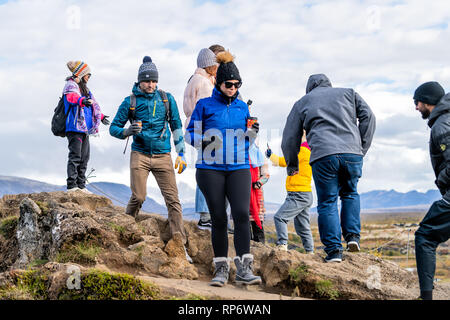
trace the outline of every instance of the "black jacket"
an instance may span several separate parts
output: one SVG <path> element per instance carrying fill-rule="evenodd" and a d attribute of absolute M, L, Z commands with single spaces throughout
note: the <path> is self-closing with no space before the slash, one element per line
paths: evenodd
<path fill-rule="evenodd" d="M 444 195 L 448 192 L 446 199 L 450 200 L 450 92 L 441 99 L 431 113 L 429 119 L 428 124 L 431 129 L 429 148 L 430 148 L 430 154 L 432 166 L 436 176 L 436 180 L 435 182 L 439 189 L 442 195 Z"/>

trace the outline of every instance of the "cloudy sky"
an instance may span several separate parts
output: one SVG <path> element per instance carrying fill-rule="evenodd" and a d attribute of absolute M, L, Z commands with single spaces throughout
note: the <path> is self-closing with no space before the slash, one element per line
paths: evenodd
<path fill-rule="evenodd" d="M 19 176 L 64 185 L 66 180 L 67 140 L 53 136 L 50 130 L 51 117 L 69 72 L 65 64 L 70 60 L 83 60 L 89 64 L 93 75 L 88 85 L 100 103 L 103 113 L 113 117 L 124 97 L 129 94 L 144 55 L 150 55 L 159 70 L 159 87 L 173 94 L 177 101 L 183 123 L 182 100 L 186 83 L 196 66 L 196 58 L 200 49 L 218 43 L 229 49 L 234 55 L 244 83 L 241 92 L 244 98 L 253 100 L 252 114 L 259 118 L 261 125 L 261 146 L 265 148 L 267 141 L 276 153 L 280 153 L 281 134 L 286 118 L 294 103 L 304 95 L 308 76 L 315 73 L 326 73 L 334 86 L 355 88 L 371 107 L 377 118 L 377 131 L 371 148 L 365 158 L 363 174 L 359 187 L 360 192 L 381 189 L 393 189 L 403 192 L 415 189 L 421 191 L 436 188 L 427 150 L 429 130 L 412 103 L 412 95 L 415 88 L 425 81 L 438 80 L 448 92 L 450 85 L 450 67 L 447 62 L 450 52 L 449 31 L 450 7 L 447 0 L 375 1 L 348 0 L 338 1 L 300 0 L 227 0 L 218 1 L 196 0 L 109 1 L 103 0 L 77 1 L 43 0 L 11 1 L 0 0 L 0 104 L 1 108 L 0 127 L 0 175 Z M 100 136 L 91 139 L 91 159 L 88 167 L 96 169 L 94 181 L 111 181 L 129 185 L 129 151 L 123 156 L 125 142 L 109 136 L 107 127 L 102 126 Z M 266 200 L 282 203 L 285 195 L 285 169 L 271 168 L 271 178 L 265 188 Z M 195 187 L 195 170 L 191 161 L 189 169 L 176 178 Z M 148 187 L 156 187 L 156 182 L 150 178 Z"/>

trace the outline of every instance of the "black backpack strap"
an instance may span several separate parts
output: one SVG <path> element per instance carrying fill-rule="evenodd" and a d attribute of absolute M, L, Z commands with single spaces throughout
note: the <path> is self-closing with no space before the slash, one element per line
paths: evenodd
<path fill-rule="evenodd" d="M 166 113 L 166 118 L 164 122 L 164 127 L 162 132 L 160 136 L 160 139 L 162 139 L 167 129 L 167 123 L 171 121 L 170 114 L 170 105 L 167 94 L 166 92 L 160 89 L 158 89 L 158 91 L 161 97 L 165 107 Z"/>
<path fill-rule="evenodd" d="M 131 124 L 133 123 L 133 120 L 135 120 L 136 110 L 135 111 L 136 105 L 136 97 L 133 92 L 132 94 L 131 92 L 130 99 L 130 106 L 128 114 L 128 118 Z"/>

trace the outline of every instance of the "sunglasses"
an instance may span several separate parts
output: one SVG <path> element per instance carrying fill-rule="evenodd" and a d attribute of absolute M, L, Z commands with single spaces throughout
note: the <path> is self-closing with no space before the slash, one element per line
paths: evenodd
<path fill-rule="evenodd" d="M 414 98 L 414 102 L 415 106 L 418 106 L 419 101 L 415 99 Z"/>
<path fill-rule="evenodd" d="M 234 82 L 225 81 L 224 83 L 226 88 L 229 89 L 233 87 L 233 86 L 237 89 L 241 88 L 242 82 L 238 82 L 234 83 Z"/>

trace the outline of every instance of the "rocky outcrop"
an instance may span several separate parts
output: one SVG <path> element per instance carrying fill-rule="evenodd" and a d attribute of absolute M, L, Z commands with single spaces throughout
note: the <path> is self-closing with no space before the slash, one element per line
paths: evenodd
<path fill-rule="evenodd" d="M 143 277 L 161 277 L 175 279 L 194 279 L 209 281 L 212 273 L 212 262 L 213 254 L 209 231 L 199 229 L 194 222 L 184 222 L 188 241 L 186 248 L 194 263 L 190 264 L 186 259 L 181 238 L 175 235 L 172 239 L 167 219 L 155 214 L 145 214 L 139 222 L 124 213 L 124 208 L 115 206 L 105 197 L 81 193 L 53 192 L 49 193 L 27 194 L 4 197 L 0 202 L 0 289 L 11 273 L 24 269 L 44 270 L 50 275 L 53 288 L 48 288 L 48 298 L 53 299 L 61 293 L 59 289 L 67 280 L 67 274 L 61 268 L 74 264 L 85 270 L 96 269 L 120 272 Z M 263 283 L 259 289 L 267 292 L 318 299 L 415 299 L 418 295 L 417 276 L 400 268 L 395 264 L 365 253 L 344 254 L 344 261 L 339 264 L 328 264 L 323 262 L 323 254 L 308 255 L 292 250 L 284 252 L 267 245 L 252 242 L 251 251 L 255 255 L 254 272 L 262 277 Z M 234 257 L 233 238 L 230 234 L 229 256 Z M 235 268 L 232 262 L 230 284 L 234 280 Z M 443 289 L 437 287 L 437 294 Z"/>

